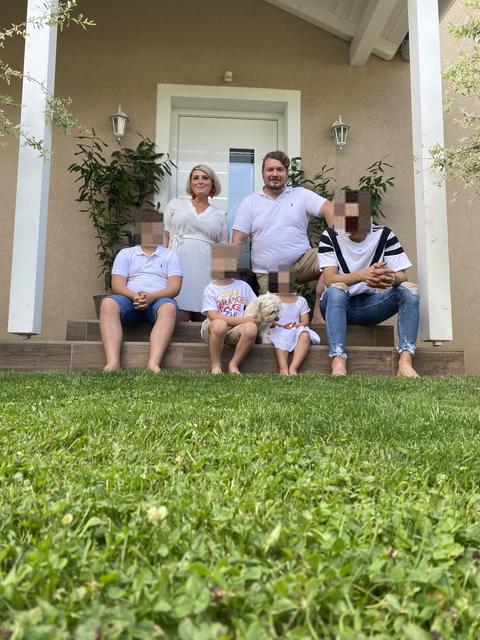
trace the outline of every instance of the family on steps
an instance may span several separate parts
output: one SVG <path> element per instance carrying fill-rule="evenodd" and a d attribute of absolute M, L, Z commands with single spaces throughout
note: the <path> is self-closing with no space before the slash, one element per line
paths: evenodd
<path fill-rule="evenodd" d="M 207 165 L 197 165 L 191 170 L 186 187 L 188 198 L 174 198 L 165 207 L 163 234 L 158 222 L 142 222 L 140 245 L 123 249 L 117 254 L 112 271 L 112 295 L 103 300 L 100 315 L 100 328 L 106 356 L 106 371 L 119 369 L 123 326 L 145 322 L 153 324 L 147 368 L 158 373 L 177 321 L 202 321 L 201 337 L 209 346 L 212 373 L 222 373 L 221 357 L 225 343 L 235 348 L 228 365 L 228 373 L 239 373 L 239 367 L 260 334 L 261 341 L 273 343 L 280 374 L 297 375 L 311 345 L 320 343 L 319 335 L 309 328 L 310 309 L 305 298 L 294 294 L 295 285 L 316 282 L 314 321 L 326 323 L 332 375 L 347 375 L 345 340 L 347 324 L 374 326 L 397 314 L 398 346 L 399 358 L 397 376 L 417 377 L 413 364 L 419 320 L 419 295 L 417 285 L 407 281 L 406 270 L 412 265 L 394 232 L 387 227 L 372 223 L 370 201 L 368 192 L 346 191 L 333 203 L 308 189 L 287 186 L 290 159 L 281 150 L 266 154 L 262 164 L 263 189 L 243 199 L 237 210 L 230 245 L 227 214 L 209 201 L 222 191 L 218 175 Z M 258 284 L 259 298 L 248 283 L 237 277 L 239 248 L 249 238 L 251 242 L 251 262 Z M 321 237 L 318 248 L 311 248 L 306 232 L 310 216 L 323 216 L 327 226 Z"/>

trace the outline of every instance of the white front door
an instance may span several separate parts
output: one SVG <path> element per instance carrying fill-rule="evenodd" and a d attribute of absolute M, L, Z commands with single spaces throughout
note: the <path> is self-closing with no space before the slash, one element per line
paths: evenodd
<path fill-rule="evenodd" d="M 192 167 L 201 163 L 209 165 L 219 176 L 222 186 L 222 193 L 213 200 L 216 205 L 227 211 L 230 227 L 232 226 L 238 204 L 243 197 L 262 187 L 261 165 L 264 155 L 270 151 L 283 148 L 283 135 L 284 127 L 282 114 L 185 110 L 175 110 L 172 115 L 172 143 L 171 156 L 177 167 L 176 176 L 172 186 L 172 197 L 186 197 L 185 186 Z"/>

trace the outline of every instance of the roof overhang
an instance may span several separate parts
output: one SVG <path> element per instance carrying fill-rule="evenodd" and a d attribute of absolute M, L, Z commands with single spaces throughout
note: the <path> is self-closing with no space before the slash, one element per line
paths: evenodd
<path fill-rule="evenodd" d="M 372 53 L 386 60 L 392 60 L 408 31 L 408 0 L 333 0 L 274 0 L 264 0 L 271 4 L 300 18 L 350 43 L 349 63 L 353 66 L 363 66 Z M 440 20 L 456 0 L 438 0 Z"/>

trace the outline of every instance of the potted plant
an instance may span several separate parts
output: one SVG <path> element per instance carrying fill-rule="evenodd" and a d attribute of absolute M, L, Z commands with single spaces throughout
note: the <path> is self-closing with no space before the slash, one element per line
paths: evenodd
<path fill-rule="evenodd" d="M 111 288 L 111 271 L 115 255 L 121 247 L 134 242 L 129 226 L 135 219 L 140 211 L 153 208 L 158 210 L 159 203 L 155 206 L 152 199 L 155 192 L 166 175 L 171 175 L 174 164 L 164 153 L 158 152 L 155 143 L 148 138 L 143 137 L 135 149 L 125 147 L 113 152 L 107 161 L 106 156 L 107 144 L 100 139 L 93 130 L 90 135 L 80 136 L 75 155 L 79 160 L 68 167 L 68 171 L 77 176 L 76 181 L 79 187 L 79 196 L 76 200 L 84 207 L 79 210 L 87 213 L 92 221 L 97 242 L 97 256 L 99 263 L 99 277 L 104 276 L 105 292 Z M 102 296 L 98 296 L 96 302 L 97 314 Z"/>

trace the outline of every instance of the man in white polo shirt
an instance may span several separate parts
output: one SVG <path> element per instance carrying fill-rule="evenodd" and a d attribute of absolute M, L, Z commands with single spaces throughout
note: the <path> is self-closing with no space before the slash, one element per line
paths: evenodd
<path fill-rule="evenodd" d="M 252 268 L 256 274 L 261 294 L 266 292 L 268 287 L 268 272 L 278 272 L 279 268 L 293 268 L 296 281 L 302 283 L 318 280 L 320 273 L 317 258 L 317 249 L 310 247 L 307 232 L 309 217 L 324 216 L 329 226 L 333 225 L 334 217 L 334 209 L 332 203 L 310 190 L 300 187 L 293 188 L 286 186 L 290 161 L 283 151 L 274 151 L 266 154 L 262 164 L 262 174 L 264 185 L 261 191 L 252 194 L 243 199 L 238 208 L 233 226 L 232 244 L 241 244 L 250 236 Z"/>
<path fill-rule="evenodd" d="M 112 269 L 112 295 L 103 300 L 100 315 L 100 329 L 106 357 L 105 371 L 112 371 L 120 368 L 120 354 L 123 335 L 122 326 L 148 322 L 153 325 L 150 335 L 150 347 L 147 369 L 154 372 L 159 372 L 162 359 L 167 348 L 174 330 L 176 320 L 177 306 L 174 299 L 180 291 L 183 278 L 182 266 L 178 254 L 160 245 L 163 232 L 161 223 L 146 222 L 141 224 L 141 244 L 136 246 L 123 249 L 117 254 Z"/>

